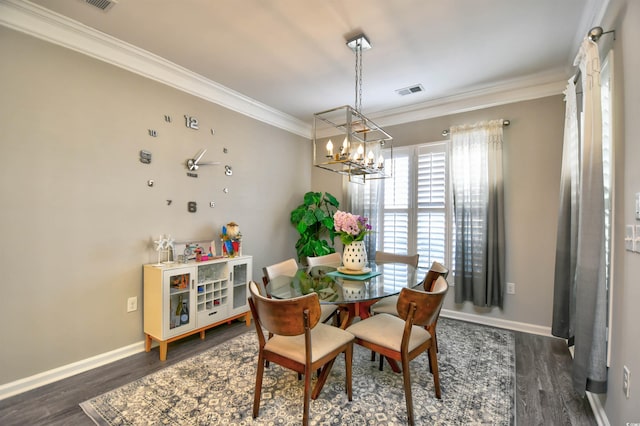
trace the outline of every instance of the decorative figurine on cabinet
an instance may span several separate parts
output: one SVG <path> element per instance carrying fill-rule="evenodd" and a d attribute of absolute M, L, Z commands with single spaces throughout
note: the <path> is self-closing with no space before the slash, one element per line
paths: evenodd
<path fill-rule="evenodd" d="M 227 225 L 222 227 L 221 239 L 222 251 L 223 255 L 227 257 L 233 257 L 241 255 L 241 243 L 242 235 L 240 232 L 238 223 L 233 222 L 229 222 Z"/>
<path fill-rule="evenodd" d="M 173 263 L 174 257 L 174 239 L 169 235 L 161 235 L 158 240 L 154 240 L 155 249 L 158 253 L 158 261 L 157 265 L 160 265 L 164 263 L 168 264 Z"/>

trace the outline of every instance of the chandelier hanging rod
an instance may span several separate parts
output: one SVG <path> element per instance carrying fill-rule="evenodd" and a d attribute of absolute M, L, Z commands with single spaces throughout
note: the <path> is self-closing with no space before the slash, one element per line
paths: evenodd
<path fill-rule="evenodd" d="M 355 98 L 354 107 L 357 112 L 362 112 L 362 72 L 363 68 L 362 63 L 362 52 L 365 50 L 371 49 L 372 45 L 366 36 L 362 33 L 348 40 L 346 44 L 355 54 Z"/>

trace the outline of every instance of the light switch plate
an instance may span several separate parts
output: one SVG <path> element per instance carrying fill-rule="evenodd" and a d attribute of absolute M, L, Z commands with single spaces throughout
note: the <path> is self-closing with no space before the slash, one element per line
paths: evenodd
<path fill-rule="evenodd" d="M 635 225 L 634 242 L 634 249 L 633 249 L 636 253 L 640 253 L 640 225 Z"/>
<path fill-rule="evenodd" d="M 635 216 L 636 220 L 640 220 L 640 192 L 635 194 Z"/>
<path fill-rule="evenodd" d="M 635 226 L 633 225 L 626 225 L 625 230 L 625 249 L 628 251 L 634 251 L 635 235 Z"/>

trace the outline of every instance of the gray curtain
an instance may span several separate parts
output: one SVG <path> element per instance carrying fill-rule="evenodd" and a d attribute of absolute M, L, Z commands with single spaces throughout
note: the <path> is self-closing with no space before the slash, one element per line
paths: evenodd
<path fill-rule="evenodd" d="M 577 206 L 567 205 L 573 201 L 567 194 L 567 183 L 563 181 L 563 186 L 558 231 L 554 299 L 554 313 L 552 331 L 557 336 L 569 339 L 575 346 L 572 376 L 574 388 L 583 395 L 586 390 L 596 393 L 606 393 L 607 385 L 606 355 L 607 351 L 606 333 L 607 299 L 605 272 L 604 186 L 603 175 L 601 95 L 599 54 L 597 43 L 585 38 L 575 62 L 580 68 L 583 93 L 582 135 L 579 141 L 579 154 L 578 165 L 571 163 L 571 159 L 563 159 L 563 176 L 565 180 L 572 170 L 566 167 L 578 167 L 577 182 L 571 184 L 577 186 Z M 572 273 L 574 249 L 575 253 L 575 273 Z M 564 155 L 573 150 L 565 148 Z"/>
<path fill-rule="evenodd" d="M 561 176 L 560 205 L 557 235 L 555 273 L 554 299 L 552 329 L 552 335 L 573 340 L 575 333 L 575 278 L 577 258 L 577 246 L 578 218 L 579 160 L 580 156 L 577 111 L 576 88 L 573 77 L 568 82 L 565 92 L 565 124 L 563 146 L 563 156 Z"/>
<path fill-rule="evenodd" d="M 504 231 L 502 153 L 503 131 L 503 119 L 471 125 L 455 126 L 451 128 L 451 179 L 453 190 L 453 200 L 455 231 L 455 260 L 454 264 L 455 290 L 455 302 L 472 301 L 474 305 L 482 307 L 498 306 L 502 309 L 505 274 L 505 254 Z"/>

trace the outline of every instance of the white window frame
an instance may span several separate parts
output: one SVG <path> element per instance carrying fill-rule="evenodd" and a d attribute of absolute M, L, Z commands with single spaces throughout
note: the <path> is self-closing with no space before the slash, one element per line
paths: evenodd
<path fill-rule="evenodd" d="M 427 259 L 421 252 L 420 266 L 427 269 L 431 266 L 433 260 L 441 261 L 451 269 L 453 255 L 452 251 L 453 233 L 452 208 L 451 204 L 452 198 L 449 171 L 449 160 L 450 152 L 448 140 L 433 142 L 401 147 L 394 147 L 394 163 L 398 160 L 405 157 L 409 158 L 409 171 L 408 192 L 409 196 L 407 207 L 385 209 L 385 188 L 390 183 L 385 183 L 381 189 L 381 199 L 378 212 L 378 222 L 380 226 L 376 243 L 377 250 L 393 251 L 389 247 L 385 247 L 383 243 L 385 238 L 384 221 L 385 212 L 407 213 L 407 253 L 397 253 L 400 254 L 417 253 L 418 247 L 417 235 L 418 215 L 421 211 L 433 211 L 433 209 L 419 208 L 417 199 L 419 154 L 441 152 L 445 154 L 445 168 L 444 172 L 445 186 L 445 197 L 443 213 L 445 218 L 444 231 L 444 259 Z M 398 165 L 394 164 L 394 177 L 389 179 L 394 179 L 400 171 Z"/>

